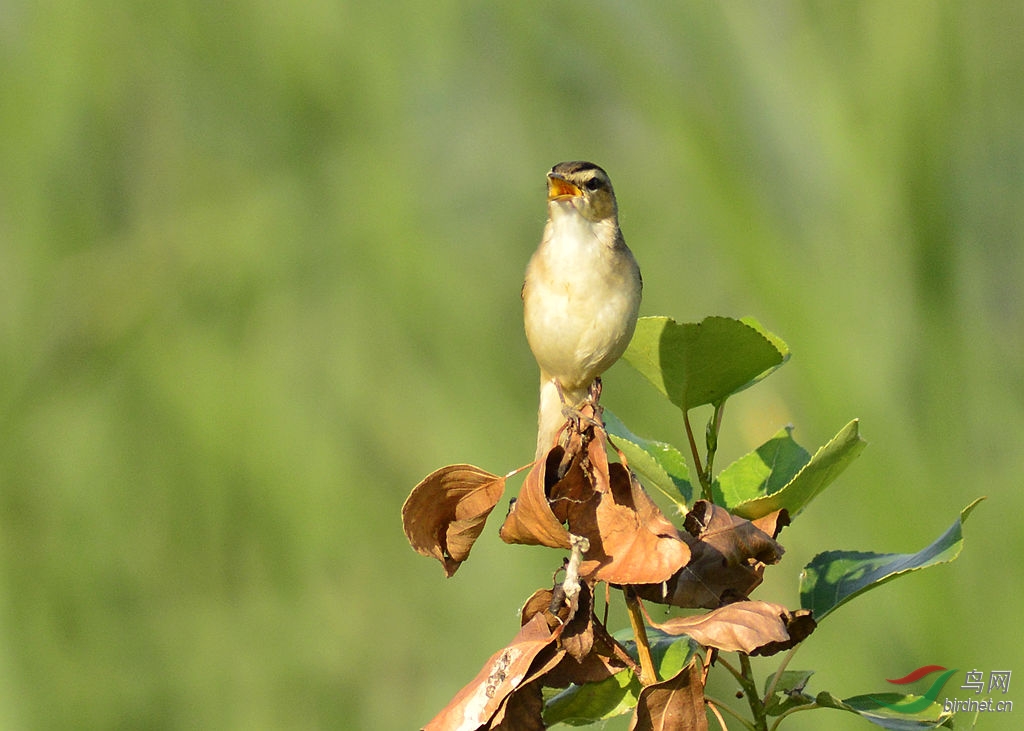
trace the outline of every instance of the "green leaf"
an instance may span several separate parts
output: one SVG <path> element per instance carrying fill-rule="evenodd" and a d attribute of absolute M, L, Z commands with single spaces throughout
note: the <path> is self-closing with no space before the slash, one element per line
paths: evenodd
<path fill-rule="evenodd" d="M 600 682 L 581 685 L 572 685 L 548 699 L 545 704 L 543 718 L 546 724 L 564 723 L 570 725 L 586 725 L 629 712 L 636 706 L 642 688 L 630 669 L 625 669 Z M 696 644 L 690 638 L 669 635 L 654 628 L 647 628 L 652 658 L 659 678 L 668 678 L 677 674 L 693 660 Z M 623 643 L 628 653 L 636 659 L 635 641 L 624 641 L 624 637 L 632 637 L 630 629 L 615 633 L 615 638 Z"/>
<path fill-rule="evenodd" d="M 767 694 L 774 681 L 774 693 L 781 693 L 788 694 L 798 692 L 802 692 L 806 686 L 810 677 L 814 674 L 814 670 L 785 670 L 780 675 L 776 682 L 774 673 L 768 675 L 765 679 L 764 693 Z"/>
<path fill-rule="evenodd" d="M 953 728 L 952 714 L 944 712 L 942 706 L 936 703 L 931 703 L 922 710 L 914 713 L 907 713 L 887 707 L 887 705 L 902 705 L 915 704 L 921 697 L 891 693 L 857 696 L 841 700 L 829 693 L 821 692 L 815 698 L 815 703 L 820 707 L 837 709 L 853 713 L 879 726 L 896 731 L 915 731 L 939 727 Z"/>
<path fill-rule="evenodd" d="M 756 378 L 751 381 L 749 385 L 753 385 L 769 375 L 782 365 L 789 359 L 791 354 L 788 345 L 777 335 L 767 330 L 759 321 L 752 317 L 747 316 L 740 318 L 740 321 L 754 329 L 771 342 L 774 347 L 782 354 L 782 361 L 777 365 L 772 368 L 765 371 Z"/>
<path fill-rule="evenodd" d="M 657 672 L 659 679 L 663 680 L 674 676 L 692 662 L 697 645 L 695 641 L 686 636 L 669 635 L 651 627 L 646 628 L 653 662 Z M 628 652 L 635 657 L 635 642 L 627 642 L 625 646 Z"/>
<path fill-rule="evenodd" d="M 629 467 L 640 476 L 645 486 L 653 486 L 664 494 L 685 512 L 687 504 L 692 500 L 693 488 L 689 480 L 688 470 L 683 453 L 668 443 L 644 439 L 632 433 L 611 411 L 605 410 L 603 415 L 607 432 L 612 437 L 615 444 L 624 454 L 629 463 Z"/>
<path fill-rule="evenodd" d="M 774 682 L 774 688 L 765 708 L 766 713 L 771 716 L 780 715 L 796 707 L 808 705 L 814 702 L 814 698 L 805 694 L 804 689 L 815 671 L 785 670 L 776 682 L 774 674 L 768 675 L 765 680 L 764 692 L 766 697 Z"/>
<path fill-rule="evenodd" d="M 640 685 L 630 670 L 624 670 L 599 682 L 580 685 L 572 685 L 548 699 L 544 706 L 543 717 L 545 724 L 550 725 L 561 723 L 572 725 L 589 725 L 599 720 L 611 718 L 626 713 L 635 708 L 640 690 Z"/>
<path fill-rule="evenodd" d="M 742 503 L 767 495 L 776 493 L 788 484 L 810 460 L 811 455 L 791 438 L 792 427 L 785 427 L 773 436 L 770 440 L 724 469 L 715 480 L 712 488 L 716 503 L 730 509 Z"/>
<path fill-rule="evenodd" d="M 979 498 L 963 509 L 957 521 L 929 546 L 914 554 L 885 554 L 844 551 L 830 551 L 816 555 L 801 573 L 800 584 L 801 607 L 812 610 L 815 620 L 819 622 L 831 612 L 854 597 L 896 577 L 918 569 L 953 561 L 960 553 L 962 546 L 962 525 L 970 513 L 984 498 Z"/>
<path fill-rule="evenodd" d="M 635 333 L 623 357 L 672 402 L 685 411 L 704 404 L 719 404 L 729 396 L 751 385 L 785 362 L 789 348 L 783 351 L 777 344 L 785 345 L 775 336 L 767 334 L 756 321 L 745 322 L 726 317 L 709 317 L 698 323 L 679 323 L 667 317 L 645 317 L 638 321 Z"/>
<path fill-rule="evenodd" d="M 859 435 L 859 420 L 853 420 L 793 473 L 801 459 L 800 452 L 806 453 L 789 438 L 778 435 L 761 448 L 740 460 L 736 475 L 727 474 L 732 470 L 733 464 L 719 476 L 723 497 L 729 494 L 742 495 L 752 493 L 756 496 L 725 505 L 737 515 L 752 520 L 786 507 L 792 517 L 799 513 L 820 493 L 834 481 L 861 452 L 867 444 Z M 774 487 L 791 476 L 783 486 L 772 491 Z"/>

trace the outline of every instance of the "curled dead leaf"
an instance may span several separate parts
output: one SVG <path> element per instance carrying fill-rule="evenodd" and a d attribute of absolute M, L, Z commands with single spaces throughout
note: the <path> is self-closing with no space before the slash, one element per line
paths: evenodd
<path fill-rule="evenodd" d="M 555 447 L 531 470 L 500 532 L 502 539 L 510 543 L 538 544 L 568 549 L 570 533 L 588 539 L 589 545 L 580 573 L 584 578 L 618 584 L 642 584 L 666 581 L 690 560 L 690 549 L 677 529 L 663 514 L 629 470 L 620 463 L 608 464 L 606 448 L 607 435 L 597 421 L 591 419 L 582 433 L 570 430 L 567 448 Z"/>
<path fill-rule="evenodd" d="M 555 589 L 542 589 L 535 592 L 526 602 L 520 611 L 521 624 L 525 625 L 537 614 L 543 615 L 554 637 L 563 643 L 576 641 L 576 636 L 586 632 L 591 620 L 593 601 L 591 586 L 582 584 L 580 593 L 575 602 L 567 602 L 560 585 L 556 584 Z M 578 658 L 590 650 L 588 646 L 582 653 L 578 652 L 574 653 Z"/>
<path fill-rule="evenodd" d="M 729 513 L 725 508 L 700 499 L 683 522 L 687 532 L 684 536 L 690 546 L 691 556 L 689 563 L 664 583 L 636 587 L 637 594 L 647 600 L 681 607 L 714 609 L 726 603 L 743 600 L 761 583 L 765 566 L 779 561 L 785 549 L 758 525 L 777 533 L 783 524 L 784 515 L 777 513 L 759 520 L 757 524 Z"/>
<path fill-rule="evenodd" d="M 775 540 L 784 527 L 790 525 L 790 515 L 787 509 L 783 508 L 753 520 L 752 524 Z"/>
<path fill-rule="evenodd" d="M 423 479 L 412 491 L 402 508 L 403 527 L 410 544 L 418 553 L 440 560 L 447 577 L 451 577 L 468 556 L 472 547 L 482 530 L 488 516 L 504 492 L 506 479 L 469 464 L 455 464 L 440 468 Z"/>
<path fill-rule="evenodd" d="M 816 627 L 816 622 L 813 617 L 811 610 L 803 609 L 791 613 L 783 617 L 789 638 L 781 642 L 769 642 L 750 653 L 751 655 L 770 656 L 782 651 L 787 650 L 800 643 L 813 632 Z"/>
<path fill-rule="evenodd" d="M 487 729 L 498 728 L 509 718 L 506 728 L 517 719 L 521 722 L 520 728 L 543 728 L 527 724 L 523 717 L 524 712 L 534 707 L 532 696 L 540 693 L 540 687 L 529 688 L 531 683 L 557 665 L 564 655 L 564 651 L 553 648 L 553 637 L 542 614 L 535 614 L 521 629 L 508 646 L 492 655 L 475 678 L 458 692 L 445 708 L 424 727 L 424 731 L 476 731 L 481 728 Z M 520 689 L 524 696 L 507 706 L 511 696 Z"/>
<path fill-rule="evenodd" d="M 560 508 L 560 513 L 564 510 L 562 501 L 568 501 L 572 495 L 582 495 L 587 489 L 582 469 L 575 464 L 563 478 L 548 486 L 548 475 L 554 473 L 563 453 L 561 447 L 555 447 L 548 454 L 546 459 L 537 461 L 526 476 L 518 497 L 512 505 L 499 533 L 502 540 L 511 544 L 540 545 L 566 549 L 570 547 L 569 532 L 563 524 L 566 518 L 564 514 L 557 516 L 552 508 L 552 503 Z"/>
<path fill-rule="evenodd" d="M 527 599 L 520 611 L 521 625 L 526 625 L 536 614 L 546 614 L 546 621 L 550 629 L 554 630 L 563 620 L 552 609 L 554 593 L 551 589 L 539 589 Z"/>
<path fill-rule="evenodd" d="M 706 718 L 701 666 L 697 662 L 692 662 L 670 679 L 643 687 L 630 726 L 630 731 L 676 731 L 683 728 L 689 731 L 707 731 L 709 727 Z"/>
<path fill-rule="evenodd" d="M 725 651 L 738 651 L 753 655 L 770 655 L 798 644 L 810 634 L 816 625 L 808 610 L 799 610 L 791 613 L 785 606 L 761 601 L 744 601 L 734 603 L 700 615 L 672 618 L 663 623 L 651 623 L 657 628 L 671 635 L 687 635 L 703 645 Z"/>
<path fill-rule="evenodd" d="M 593 513 L 581 511 L 570 525 L 572 530 L 590 538 L 591 546 L 580 572 L 595 579 L 618 585 L 658 583 L 666 581 L 690 561 L 692 553 L 674 525 L 668 520 L 635 478 L 623 465 L 616 463 L 607 467 L 609 488 L 601 497 Z"/>
<path fill-rule="evenodd" d="M 764 564 L 777 563 L 784 551 L 783 547 L 775 542 L 773 537 L 750 521 L 734 515 L 724 508 L 704 500 L 698 500 L 684 520 L 684 526 L 690 534 L 717 550 L 730 565 L 740 564 L 753 559 Z M 777 520 L 769 523 L 775 533 Z"/>
<path fill-rule="evenodd" d="M 521 611 L 522 623 L 526 624 L 538 614 L 543 615 L 559 648 L 565 650 L 565 655 L 558 665 L 544 675 L 542 686 L 552 688 L 563 688 L 573 683 L 580 684 L 603 681 L 626 667 L 623 660 L 616 656 L 617 643 L 593 614 L 593 597 L 592 586 L 584 583 L 574 616 L 564 619 L 560 619 L 567 608 L 563 602 L 555 598 L 557 593 L 547 589 L 538 590 L 527 601 Z M 557 615 L 552 612 L 555 606 L 560 607 Z"/>

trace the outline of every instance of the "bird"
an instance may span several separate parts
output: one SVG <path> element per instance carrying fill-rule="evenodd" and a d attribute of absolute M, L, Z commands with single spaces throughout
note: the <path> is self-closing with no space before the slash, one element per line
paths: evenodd
<path fill-rule="evenodd" d="M 529 260 L 522 290 L 525 331 L 530 348 L 540 369 L 540 390 L 536 460 L 542 459 L 553 446 L 570 413 L 586 402 L 593 382 L 623 355 L 635 330 L 642 293 L 641 271 L 620 230 L 616 198 L 609 176 L 600 166 L 583 160 L 558 163 L 547 174 L 548 216 L 540 245 Z"/>

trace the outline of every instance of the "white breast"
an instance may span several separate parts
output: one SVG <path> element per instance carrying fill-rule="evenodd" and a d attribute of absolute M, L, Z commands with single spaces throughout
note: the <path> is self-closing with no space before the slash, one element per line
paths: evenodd
<path fill-rule="evenodd" d="M 524 312 L 527 337 L 535 357 L 542 369 L 569 390 L 584 388 L 622 355 L 633 333 L 639 306 L 639 273 L 632 255 L 624 245 L 615 246 L 617 231 L 614 221 L 591 222 L 580 215 L 567 203 L 566 210 L 556 211 L 548 225 L 541 245 L 530 261 L 524 293 Z"/>

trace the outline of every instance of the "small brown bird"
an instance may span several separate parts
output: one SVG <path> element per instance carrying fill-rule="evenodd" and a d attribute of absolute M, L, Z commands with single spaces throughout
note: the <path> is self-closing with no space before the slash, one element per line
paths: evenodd
<path fill-rule="evenodd" d="M 587 399 L 593 381 L 618 360 L 628 345 L 635 329 L 642 290 L 640 270 L 619 229 L 615 194 L 605 170 L 588 161 L 559 162 L 548 174 L 548 218 L 541 243 L 528 264 L 522 293 L 526 336 L 541 372 L 537 459 L 549 451 L 565 422 L 564 407 L 577 407 Z"/>

